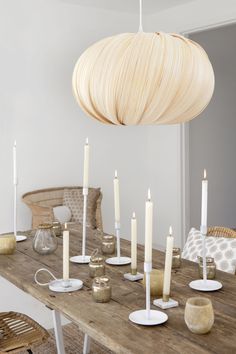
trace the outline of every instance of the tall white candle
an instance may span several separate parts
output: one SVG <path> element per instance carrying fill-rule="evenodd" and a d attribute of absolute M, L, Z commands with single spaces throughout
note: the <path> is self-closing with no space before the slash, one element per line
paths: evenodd
<path fill-rule="evenodd" d="M 17 169 L 16 154 L 16 141 L 14 141 L 13 150 L 13 184 L 16 185 L 17 183 Z"/>
<path fill-rule="evenodd" d="M 67 228 L 67 224 L 65 224 L 65 229 L 63 232 L 63 280 L 65 281 L 69 280 L 69 231 Z"/>
<path fill-rule="evenodd" d="M 119 181 L 117 173 L 117 171 L 115 171 L 115 177 L 113 182 L 114 186 L 114 202 L 115 218 L 115 222 L 118 223 L 120 222 L 120 206 L 119 189 Z"/>
<path fill-rule="evenodd" d="M 169 234 L 167 237 L 166 246 L 165 265 L 164 275 L 163 290 L 163 299 L 164 301 L 168 301 L 169 299 L 170 290 L 171 278 L 172 260 L 173 250 L 174 238 L 172 234 L 172 227 L 170 226 L 169 230 Z"/>
<path fill-rule="evenodd" d="M 84 188 L 88 188 L 89 174 L 89 159 L 90 147 L 88 141 L 88 137 L 84 146 L 84 162 L 83 179 L 83 186 Z"/>
<path fill-rule="evenodd" d="M 132 216 L 131 223 L 131 270 L 135 273 L 137 269 L 137 221 L 134 211 Z"/>
<path fill-rule="evenodd" d="M 204 178 L 202 181 L 202 197 L 201 214 L 201 230 L 205 235 L 207 231 L 207 212 L 208 194 L 208 181 L 206 177 L 207 177 L 206 171 L 204 168 Z"/>
<path fill-rule="evenodd" d="M 151 201 L 151 197 L 150 188 L 148 191 L 148 200 L 146 201 L 145 210 L 145 262 L 149 263 L 152 262 L 152 236 L 153 216 L 153 202 Z"/>

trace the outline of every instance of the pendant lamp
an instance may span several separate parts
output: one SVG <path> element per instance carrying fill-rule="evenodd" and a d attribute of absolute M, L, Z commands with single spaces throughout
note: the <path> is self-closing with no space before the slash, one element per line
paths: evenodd
<path fill-rule="evenodd" d="M 214 74 L 212 66 L 204 49 L 197 43 L 178 34 L 168 34 L 160 32 L 150 33 L 142 32 L 142 0 L 140 0 L 140 27 L 138 33 L 124 33 L 103 39 L 89 47 L 79 58 L 74 69 L 72 82 L 74 95 L 79 105 L 85 113 L 103 123 L 119 125 L 130 125 L 171 124 L 186 122 L 198 116 L 206 107 L 210 101 L 214 90 Z"/>

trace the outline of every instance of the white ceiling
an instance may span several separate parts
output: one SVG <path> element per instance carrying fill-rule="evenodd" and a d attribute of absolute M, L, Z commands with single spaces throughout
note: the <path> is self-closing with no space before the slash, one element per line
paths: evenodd
<path fill-rule="evenodd" d="M 78 5 L 110 10 L 117 11 L 133 13 L 137 13 L 139 10 L 139 0 L 60 0 L 60 1 L 73 4 L 78 4 Z M 194 1 L 192 0 L 143 0 L 143 12 L 148 14 L 160 11 L 171 7 L 180 5 L 186 3 Z"/>

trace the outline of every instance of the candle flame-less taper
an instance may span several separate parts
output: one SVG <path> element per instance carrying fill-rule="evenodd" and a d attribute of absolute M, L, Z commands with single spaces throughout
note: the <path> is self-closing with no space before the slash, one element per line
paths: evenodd
<path fill-rule="evenodd" d="M 164 275 L 163 292 L 163 301 L 169 301 L 170 290 L 171 278 L 172 260 L 173 250 L 174 238 L 172 232 L 172 228 L 170 225 L 169 231 L 169 235 L 167 236 L 166 245 L 165 265 Z"/>
<path fill-rule="evenodd" d="M 153 202 L 151 201 L 151 197 L 150 188 L 148 191 L 148 200 L 146 201 L 145 210 L 145 262 L 147 263 L 151 263 L 152 261 L 152 236 L 153 216 Z"/>
<path fill-rule="evenodd" d="M 131 273 L 132 275 L 136 275 L 137 273 L 137 220 L 135 214 L 135 212 L 134 211 L 132 216 L 131 223 Z"/>
<path fill-rule="evenodd" d="M 89 180 L 89 158 L 90 148 L 88 140 L 88 138 L 86 138 L 86 142 L 84 146 L 84 162 L 83 179 L 83 188 L 88 188 Z"/>
<path fill-rule="evenodd" d="M 69 230 L 67 229 L 67 225 L 65 222 L 65 229 L 63 232 L 63 279 L 64 281 L 68 281 L 69 279 Z"/>
<path fill-rule="evenodd" d="M 114 203 L 115 219 L 115 223 L 120 223 L 120 204 L 119 187 L 119 181 L 118 177 L 117 170 L 115 170 L 115 177 L 113 182 L 114 186 Z"/>

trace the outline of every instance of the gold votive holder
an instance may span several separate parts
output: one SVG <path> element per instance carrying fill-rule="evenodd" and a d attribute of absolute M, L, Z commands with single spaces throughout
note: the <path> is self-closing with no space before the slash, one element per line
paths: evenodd
<path fill-rule="evenodd" d="M 99 277 L 105 275 L 105 268 L 104 257 L 102 256 L 96 255 L 92 255 L 90 259 L 89 268 L 89 274 L 91 278 Z"/>
<path fill-rule="evenodd" d="M 57 237 L 61 236 L 62 232 L 62 230 L 60 222 L 56 221 L 53 221 L 52 224 L 54 232 Z"/>
<path fill-rule="evenodd" d="M 93 282 L 92 287 L 92 296 L 95 302 L 101 303 L 105 303 L 110 301 L 111 297 L 111 289 L 110 280 L 107 276 L 103 276 L 101 277 L 96 277 Z"/>
<path fill-rule="evenodd" d="M 12 233 L 8 233 L 10 234 L 4 234 L 0 235 L 0 254 L 5 255 L 9 255 L 14 253 L 16 246 L 16 239 L 14 234 Z"/>
<path fill-rule="evenodd" d="M 181 267 L 182 260 L 181 257 L 181 249 L 177 247 L 175 247 L 173 248 L 172 263 L 172 269 L 176 269 Z"/>
<path fill-rule="evenodd" d="M 166 294 L 163 294 L 162 299 L 164 302 L 168 302 L 170 298 L 170 296 Z"/>
<path fill-rule="evenodd" d="M 153 269 L 150 274 L 150 294 L 153 296 L 162 296 L 163 292 L 163 285 L 164 271 L 162 270 Z M 146 289 L 146 277 L 144 272 L 144 277 L 142 283 L 145 289 Z"/>
<path fill-rule="evenodd" d="M 216 274 L 216 265 L 213 257 L 206 257 L 206 261 L 207 275 L 207 279 L 214 279 Z M 203 261 L 202 257 L 198 256 L 198 263 L 199 277 L 203 279 Z"/>
<path fill-rule="evenodd" d="M 115 237 L 112 235 L 104 234 L 102 238 L 101 249 L 103 254 L 106 255 L 114 254 L 115 250 Z"/>

